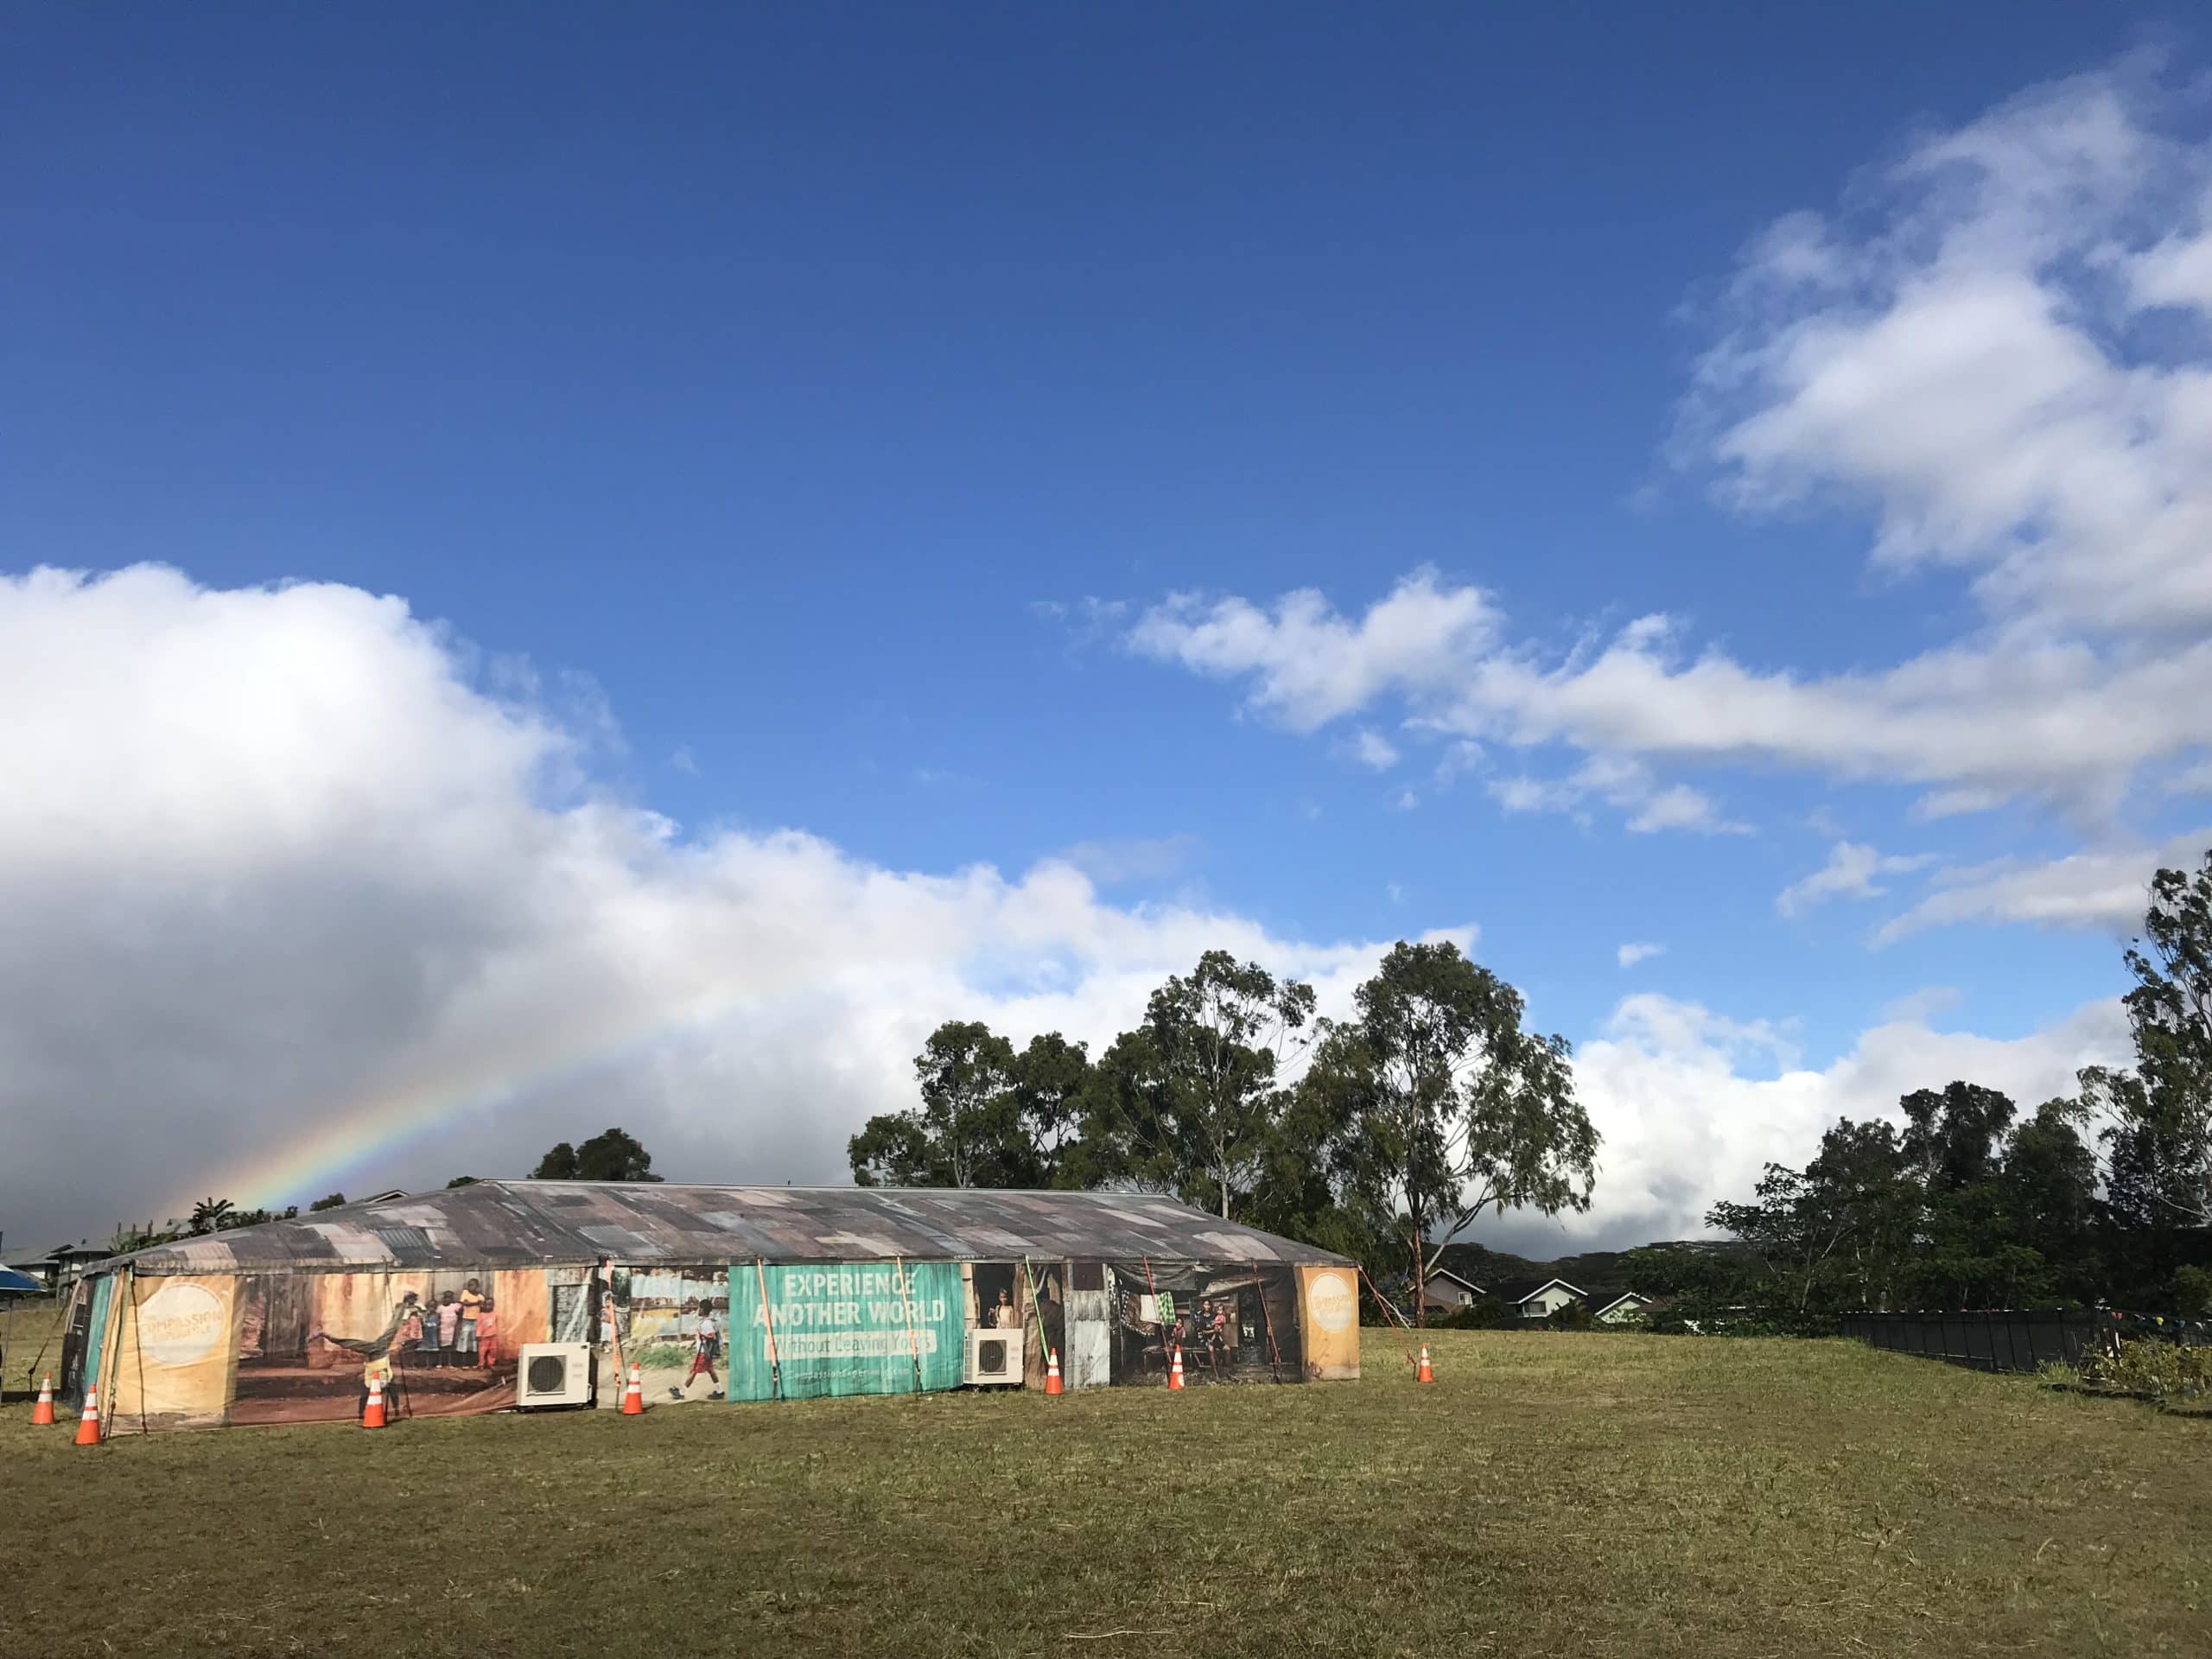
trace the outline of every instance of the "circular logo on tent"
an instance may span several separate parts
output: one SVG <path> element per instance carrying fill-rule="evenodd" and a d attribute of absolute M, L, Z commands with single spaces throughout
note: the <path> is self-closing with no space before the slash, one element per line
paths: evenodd
<path fill-rule="evenodd" d="M 1356 1304 L 1353 1293 L 1343 1276 L 1334 1273 L 1316 1274 L 1309 1281 L 1307 1291 L 1308 1308 L 1316 1325 L 1324 1331 L 1338 1333 L 1350 1328 L 1356 1317 Z"/>
<path fill-rule="evenodd" d="M 140 1351 L 149 1362 L 164 1368 L 191 1365 L 211 1356 L 223 1338 L 228 1324 L 221 1301 L 206 1288 L 196 1284 L 174 1283 L 165 1286 L 137 1308 L 136 1322 Z"/>

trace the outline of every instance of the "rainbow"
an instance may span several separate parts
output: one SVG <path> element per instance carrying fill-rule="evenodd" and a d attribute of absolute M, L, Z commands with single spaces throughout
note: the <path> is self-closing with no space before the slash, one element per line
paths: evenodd
<path fill-rule="evenodd" d="M 501 1105 L 576 1073 L 615 1065 L 666 1037 L 740 1011 L 755 995 L 718 988 L 672 1011 L 663 1005 L 639 1017 L 573 1022 L 566 1039 L 521 1058 L 502 1054 L 417 1084 L 390 1089 L 341 1103 L 315 1127 L 246 1162 L 224 1166 L 209 1173 L 175 1213 L 185 1213 L 200 1195 L 231 1196 L 245 1208 L 304 1204 L 360 1166 L 397 1154 L 445 1124 Z"/>

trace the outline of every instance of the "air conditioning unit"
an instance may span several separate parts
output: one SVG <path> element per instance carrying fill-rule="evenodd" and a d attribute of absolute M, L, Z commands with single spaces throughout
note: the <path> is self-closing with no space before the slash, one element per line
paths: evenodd
<path fill-rule="evenodd" d="M 518 1408 L 525 1409 L 588 1405 L 594 1402 L 594 1355 L 588 1345 L 580 1343 L 525 1344 L 521 1347 L 517 1373 Z"/>
<path fill-rule="evenodd" d="M 970 1386 L 1020 1386 L 1024 1381 L 1024 1330 L 1015 1329 L 979 1329 L 968 1331 L 964 1380 Z"/>

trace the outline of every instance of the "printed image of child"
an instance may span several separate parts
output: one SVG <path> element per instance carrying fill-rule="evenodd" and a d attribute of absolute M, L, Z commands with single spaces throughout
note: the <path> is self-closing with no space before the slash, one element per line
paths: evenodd
<path fill-rule="evenodd" d="M 416 1363 L 423 1369 L 436 1369 L 442 1362 L 442 1344 L 438 1311 L 435 1306 L 423 1307 L 418 1305 L 415 1324 L 418 1333 L 416 1344 Z"/>
<path fill-rule="evenodd" d="M 458 1299 L 460 1315 L 457 1344 L 460 1357 L 455 1363 L 464 1366 L 475 1366 L 477 1344 L 476 1316 L 485 1300 L 479 1279 L 468 1279 Z"/>
<path fill-rule="evenodd" d="M 486 1369 L 494 1368 L 498 1363 L 498 1328 L 495 1300 L 486 1296 L 477 1310 L 474 1325 L 477 1364 Z"/>
<path fill-rule="evenodd" d="M 720 1352 L 720 1330 L 710 1303 L 702 1299 L 694 1338 L 694 1354 L 685 1383 L 685 1389 L 702 1373 L 710 1380 L 718 1398 L 721 1384 L 715 1366 Z"/>
<path fill-rule="evenodd" d="M 423 1324 L 418 1293 L 410 1291 L 404 1294 L 397 1312 L 397 1321 L 388 1352 L 397 1361 L 404 1363 L 409 1349 L 418 1350 L 422 1341 Z"/>
<path fill-rule="evenodd" d="M 434 1363 L 442 1366 L 453 1366 L 461 1363 L 456 1355 L 461 1312 L 454 1292 L 442 1292 L 436 1322 L 441 1351 Z"/>

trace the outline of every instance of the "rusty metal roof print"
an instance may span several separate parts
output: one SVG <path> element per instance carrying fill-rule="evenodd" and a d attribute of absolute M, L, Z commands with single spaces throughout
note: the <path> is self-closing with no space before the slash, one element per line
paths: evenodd
<path fill-rule="evenodd" d="M 487 1179 L 459 1188 L 370 1202 L 152 1247 L 104 1266 L 130 1264 L 141 1274 L 554 1263 L 700 1263 L 755 1260 L 785 1263 L 886 1259 L 935 1260 L 1088 1259 L 1346 1264 L 1346 1257 L 1211 1215 L 1171 1198 L 1145 1193 L 971 1189 L 743 1186 Z"/>

